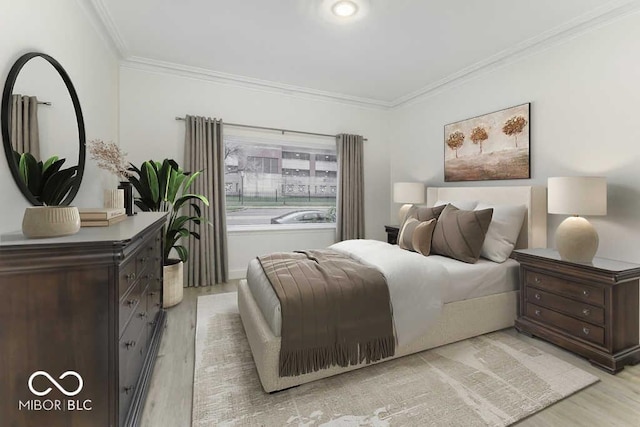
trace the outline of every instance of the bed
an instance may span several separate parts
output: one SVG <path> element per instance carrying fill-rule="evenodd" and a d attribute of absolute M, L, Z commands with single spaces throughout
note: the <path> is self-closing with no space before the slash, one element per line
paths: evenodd
<path fill-rule="evenodd" d="M 513 326 L 517 314 L 518 288 L 518 265 L 513 259 L 500 264 L 481 259 L 477 264 L 468 264 L 438 256 L 429 256 L 444 266 L 452 279 L 442 294 L 443 304 L 438 316 L 430 325 L 428 330 L 408 342 L 399 342 L 393 357 L 382 360 L 377 363 Z M 296 376 L 279 376 L 279 367 L 280 342 L 277 303 L 265 277 L 261 277 L 250 266 L 246 280 L 240 282 L 238 292 L 238 307 L 263 389 L 268 392 L 277 391 L 367 366 L 365 363 L 341 367 L 336 366 Z M 546 188 L 536 186 L 514 186 L 510 187 L 430 187 L 427 191 L 427 205 L 432 206 L 439 200 L 456 201 L 471 200 L 500 205 L 524 205 L 526 209 L 525 218 L 515 248 L 546 247 Z"/>

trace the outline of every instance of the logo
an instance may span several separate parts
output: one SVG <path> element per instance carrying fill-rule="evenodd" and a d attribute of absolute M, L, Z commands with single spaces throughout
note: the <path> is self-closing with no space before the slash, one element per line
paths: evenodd
<path fill-rule="evenodd" d="M 83 379 L 77 372 L 73 371 L 66 371 L 57 379 L 61 380 L 69 376 L 75 377 L 78 381 L 78 388 L 72 392 L 68 391 L 64 388 L 48 373 L 44 371 L 35 371 L 29 378 L 28 382 L 28 386 L 31 392 L 35 395 L 40 397 L 45 396 L 51 392 L 52 388 L 50 387 L 43 391 L 37 391 L 33 386 L 33 380 L 38 376 L 43 376 L 47 378 L 60 392 L 69 397 L 73 397 L 80 393 L 83 387 Z"/>
<path fill-rule="evenodd" d="M 77 381 L 78 385 L 76 389 L 68 390 L 47 372 L 42 370 L 33 372 L 27 381 L 28 388 L 33 395 L 40 397 L 46 396 L 53 391 L 54 387 L 65 396 L 70 397 L 77 396 L 83 390 L 84 382 L 80 374 L 74 371 L 66 371 L 59 376 L 57 380 L 63 380 L 69 376 L 74 377 Z M 18 409 L 21 411 L 58 411 L 68 412 L 73 411 L 92 411 L 92 400 L 88 399 L 81 400 L 63 399 L 31 399 L 26 401 L 18 400 Z M 43 390 L 37 389 L 34 385 L 34 380 L 39 377 L 46 378 L 53 387 L 49 387 Z"/>

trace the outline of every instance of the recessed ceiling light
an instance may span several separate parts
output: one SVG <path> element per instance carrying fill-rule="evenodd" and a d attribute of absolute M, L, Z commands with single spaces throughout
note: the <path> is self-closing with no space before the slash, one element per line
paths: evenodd
<path fill-rule="evenodd" d="M 350 17 L 356 14 L 358 10 L 358 6 L 352 1 L 347 0 L 343 0 L 335 3 L 332 7 L 332 12 L 336 15 L 340 17 Z"/>

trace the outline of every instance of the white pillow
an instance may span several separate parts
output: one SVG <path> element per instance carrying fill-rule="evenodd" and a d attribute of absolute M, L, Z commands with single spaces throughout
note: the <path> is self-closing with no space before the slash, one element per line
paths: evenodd
<path fill-rule="evenodd" d="M 442 205 L 451 204 L 460 210 L 473 210 L 478 205 L 478 201 L 474 200 L 470 200 L 448 201 L 439 200 L 435 202 L 434 207 Z"/>
<path fill-rule="evenodd" d="M 495 262 L 502 263 L 508 259 L 516 244 L 524 219 L 527 209 L 525 205 L 491 205 L 480 201 L 474 210 L 493 208 L 493 214 L 491 222 L 487 231 L 480 255 L 485 258 Z"/>

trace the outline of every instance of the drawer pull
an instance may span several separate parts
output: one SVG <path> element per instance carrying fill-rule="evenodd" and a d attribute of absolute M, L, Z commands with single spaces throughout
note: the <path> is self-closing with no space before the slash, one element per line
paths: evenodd
<path fill-rule="evenodd" d="M 134 280 L 135 278 L 135 273 L 130 273 L 125 276 L 127 280 Z"/>
<path fill-rule="evenodd" d="M 128 386 L 123 388 L 124 393 L 128 395 L 128 394 L 134 390 L 135 386 Z"/>
<path fill-rule="evenodd" d="M 590 314 L 590 310 L 588 308 L 584 308 L 582 311 L 582 314 L 585 316 L 589 316 Z"/>
<path fill-rule="evenodd" d="M 132 340 L 133 341 L 128 341 L 124 343 L 127 349 L 134 348 L 136 344 L 136 342 Z"/>
<path fill-rule="evenodd" d="M 537 276 L 534 277 L 534 281 L 536 284 L 540 284 L 541 283 L 541 279 Z"/>
<path fill-rule="evenodd" d="M 535 315 L 538 316 L 542 315 L 541 314 L 541 311 L 537 309 L 535 311 Z"/>
<path fill-rule="evenodd" d="M 146 263 L 148 259 L 147 257 L 143 257 L 139 260 L 143 263 Z"/>
<path fill-rule="evenodd" d="M 137 299 L 131 299 L 126 301 L 126 305 L 130 307 L 135 305 L 139 302 L 138 301 Z"/>
<path fill-rule="evenodd" d="M 585 335 L 589 335 L 590 329 L 586 327 L 582 327 L 584 328 L 582 330 Z"/>
<path fill-rule="evenodd" d="M 534 296 L 536 300 L 540 300 L 541 299 L 541 295 L 538 293 L 537 292 Z"/>
<path fill-rule="evenodd" d="M 589 291 L 585 289 L 584 291 L 583 289 L 583 294 L 586 298 L 587 297 L 591 294 L 590 293 Z"/>
<path fill-rule="evenodd" d="M 147 295 L 152 297 L 156 295 L 156 292 L 152 291 L 148 293 L 149 294 Z"/>
<path fill-rule="evenodd" d="M 149 324 L 147 325 L 151 326 L 155 326 L 156 322 L 155 321 L 151 321 L 147 323 Z"/>
<path fill-rule="evenodd" d="M 147 313 L 145 312 L 141 312 L 143 313 L 139 313 L 138 316 L 140 318 L 145 318 L 147 317 Z"/>

